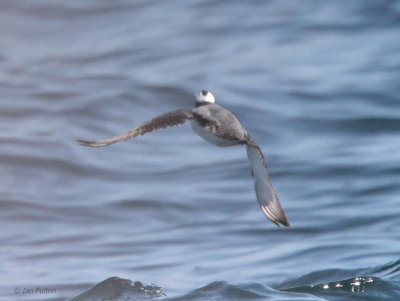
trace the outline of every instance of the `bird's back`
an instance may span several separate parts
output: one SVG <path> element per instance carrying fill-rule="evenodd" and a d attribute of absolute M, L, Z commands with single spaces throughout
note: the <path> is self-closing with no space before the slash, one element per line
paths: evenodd
<path fill-rule="evenodd" d="M 202 127 L 207 127 L 213 134 L 223 139 L 235 140 L 239 142 L 245 142 L 248 136 L 247 132 L 234 115 L 228 110 L 216 104 L 205 104 L 207 105 L 199 106 L 192 111 L 197 115 L 201 116 L 201 119 L 203 119 Z"/>

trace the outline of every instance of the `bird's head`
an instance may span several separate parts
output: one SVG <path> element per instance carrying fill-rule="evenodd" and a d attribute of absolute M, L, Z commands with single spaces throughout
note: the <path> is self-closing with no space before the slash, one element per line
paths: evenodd
<path fill-rule="evenodd" d="M 206 104 L 214 103 L 215 101 L 214 95 L 210 92 L 205 90 L 199 91 L 201 92 L 196 93 L 196 106 L 198 106 Z"/>

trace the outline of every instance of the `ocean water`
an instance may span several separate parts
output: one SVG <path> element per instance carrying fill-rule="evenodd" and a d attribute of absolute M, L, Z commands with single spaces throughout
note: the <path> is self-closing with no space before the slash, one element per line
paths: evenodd
<path fill-rule="evenodd" d="M 1 0 L 0 9 L 0 300 L 169 300 L 400 300 L 400 4 L 396 1 L 215 1 L 199 0 L 143 1 L 117 1 Z M 101 139 L 120 133 L 164 112 L 193 106 L 195 92 L 202 89 L 212 90 L 217 102 L 234 113 L 263 149 L 273 184 L 293 228 L 279 228 L 267 220 L 258 207 L 244 147 L 219 148 L 206 143 L 186 125 L 157 132 L 105 148 L 84 148 L 76 143 L 76 139 Z"/>

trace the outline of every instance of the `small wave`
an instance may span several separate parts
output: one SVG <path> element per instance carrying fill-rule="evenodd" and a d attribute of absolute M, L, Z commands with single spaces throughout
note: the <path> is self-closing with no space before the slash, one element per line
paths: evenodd
<path fill-rule="evenodd" d="M 304 294 L 300 294 L 293 292 L 281 292 L 260 284 L 255 283 L 245 284 L 230 284 L 224 281 L 220 281 L 218 282 L 214 282 L 193 291 L 180 297 L 168 298 L 169 301 L 194 301 L 217 300 L 235 300 L 248 301 L 252 300 L 256 301 L 265 300 L 300 300 L 304 301 L 311 300 L 318 300 L 315 298 Z"/>
<path fill-rule="evenodd" d="M 171 296 L 163 299 L 170 301 L 177 301 L 232 300 L 253 301 L 266 300 L 383 300 L 400 300 L 400 281 L 396 279 L 399 274 L 400 260 L 379 266 L 362 269 L 334 269 L 315 271 L 296 278 L 291 278 L 278 284 L 270 286 L 258 283 L 248 283 L 232 284 L 225 281 L 216 281 L 178 296 Z M 122 300 L 127 301 L 151 299 L 161 297 L 166 297 L 162 288 L 155 285 L 144 285 L 138 281 L 133 281 L 116 277 L 111 277 L 99 283 L 80 295 L 68 300 L 70 301 L 113 300 L 117 301 Z"/>
<path fill-rule="evenodd" d="M 295 278 L 290 279 L 281 283 L 274 288 L 289 292 L 305 293 L 331 300 L 399 300 L 400 296 L 400 281 L 396 281 L 388 278 L 396 278 L 400 265 L 400 261 L 396 261 L 384 265 L 372 268 L 348 270 L 336 269 L 317 271 Z"/>
<path fill-rule="evenodd" d="M 70 301 L 83 301 L 118 300 L 127 300 L 125 301 L 134 300 L 146 300 L 158 297 L 166 296 L 162 292 L 162 288 L 154 285 L 144 285 L 138 281 L 133 282 L 127 279 L 122 279 L 118 277 L 111 277 L 97 284 L 91 288 L 87 291 L 69 300 Z"/>
<path fill-rule="evenodd" d="M 180 296 L 166 298 L 163 300 L 174 301 L 194 301 L 217 300 L 240 300 L 244 301 L 257 300 L 257 301 L 264 300 L 278 299 L 293 300 L 300 300 L 304 301 L 317 299 L 311 296 L 307 296 L 293 292 L 281 292 L 260 284 L 255 283 L 245 284 L 230 284 L 224 281 L 216 281 L 194 290 Z M 94 286 L 87 291 L 67 301 L 104 301 L 108 300 L 121 301 L 147 300 L 167 296 L 162 292 L 162 288 L 154 285 L 144 285 L 140 282 L 123 279 L 117 277 L 113 277 L 105 280 Z"/>
<path fill-rule="evenodd" d="M 393 282 L 377 277 L 368 277 L 357 277 L 341 280 L 330 282 L 325 282 L 315 285 L 304 286 L 288 289 L 286 291 L 291 292 L 306 293 L 330 300 L 398 300 L 400 297 L 400 286 L 398 282 Z"/>

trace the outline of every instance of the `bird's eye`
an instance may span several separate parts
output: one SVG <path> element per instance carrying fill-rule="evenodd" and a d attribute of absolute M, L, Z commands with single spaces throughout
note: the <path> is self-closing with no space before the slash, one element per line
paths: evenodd
<path fill-rule="evenodd" d="M 201 91 L 201 92 L 203 96 L 206 96 L 208 93 L 208 91 L 204 90 Z"/>

